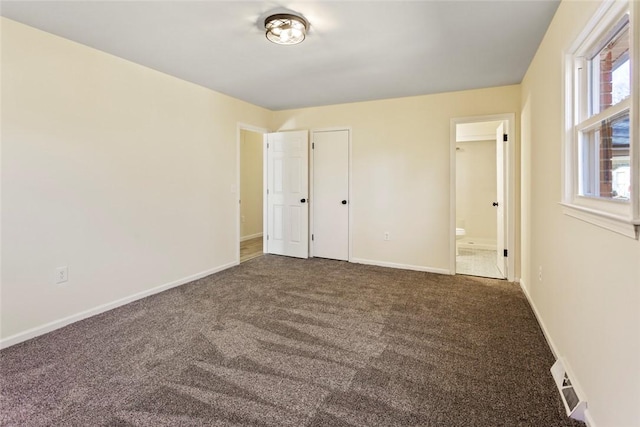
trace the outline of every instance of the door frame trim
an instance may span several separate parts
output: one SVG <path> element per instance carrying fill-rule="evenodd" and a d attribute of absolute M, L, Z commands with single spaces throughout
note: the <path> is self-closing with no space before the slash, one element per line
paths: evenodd
<path fill-rule="evenodd" d="M 515 281 L 515 259 L 519 254 L 516 250 L 516 223 L 517 219 L 515 214 L 516 196 L 515 189 L 516 185 L 515 166 L 516 160 L 515 156 L 517 140 L 515 112 L 489 115 L 460 117 L 450 119 L 450 228 L 449 232 L 450 250 L 450 274 L 456 274 L 456 187 L 456 124 L 494 121 L 507 121 L 507 133 L 509 142 L 506 146 L 507 153 L 505 157 L 507 162 L 505 173 L 505 182 L 507 187 L 505 193 L 507 204 L 505 211 L 505 221 L 507 221 L 507 248 L 509 252 L 507 259 L 507 280 L 511 282 Z"/>
<path fill-rule="evenodd" d="M 265 135 L 270 131 L 266 128 L 256 126 L 241 122 L 237 122 L 236 131 L 236 184 L 233 192 L 236 200 L 236 225 L 235 254 L 234 265 L 240 265 L 240 251 L 241 225 L 240 221 L 241 209 L 240 189 L 241 183 L 241 132 L 242 130 L 263 134 L 263 198 L 266 193 L 266 152 Z M 263 203 L 263 236 L 265 235 L 266 219 L 265 203 Z M 266 239 L 263 238 L 263 252 L 266 253 Z"/>
<path fill-rule="evenodd" d="M 310 129 L 310 143 L 314 144 L 314 133 L 319 132 L 348 131 L 348 220 L 348 262 L 352 262 L 352 235 L 353 231 L 352 220 L 353 216 L 352 211 L 353 196 L 352 187 L 352 131 L 352 126 L 336 126 L 338 127 L 315 128 Z M 314 231 L 314 211 L 313 207 L 314 199 L 314 170 L 313 170 L 315 158 L 314 159 L 315 152 L 310 146 L 309 183 L 310 210 L 309 225 L 309 256 L 314 258 L 314 245 L 311 237 Z"/>

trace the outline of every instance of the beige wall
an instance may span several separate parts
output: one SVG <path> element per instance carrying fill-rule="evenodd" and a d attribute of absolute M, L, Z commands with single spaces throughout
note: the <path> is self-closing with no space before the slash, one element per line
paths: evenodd
<path fill-rule="evenodd" d="M 495 245 L 497 238 L 497 223 L 496 208 L 491 204 L 497 200 L 496 139 L 487 141 L 458 142 L 456 154 L 456 226 L 464 228 L 466 233 L 466 240 L 489 245 Z"/>
<path fill-rule="evenodd" d="M 353 237 L 353 257 L 356 262 L 368 261 L 384 264 L 444 272 L 449 272 L 450 194 L 450 118 L 472 116 L 520 112 L 520 86 L 507 86 L 486 89 L 294 110 L 275 112 L 272 129 L 285 130 L 348 126 L 352 127 L 352 184 L 351 201 Z M 383 241 L 384 232 L 390 232 L 391 241 Z"/>
<path fill-rule="evenodd" d="M 1 335 L 2 339 L 69 318 L 167 284 L 174 284 L 233 264 L 238 258 L 236 164 L 238 121 L 266 128 L 271 112 L 124 60 L 2 18 L 2 268 Z M 54 268 L 65 265 L 69 267 L 69 281 L 63 285 L 53 285 Z"/>
<path fill-rule="evenodd" d="M 559 204 L 561 195 L 562 99 L 562 57 L 600 3 L 563 1 L 527 73 L 522 85 L 522 171 L 523 251 L 522 280 L 559 356 L 564 357 L 586 395 L 591 418 L 596 426 L 630 427 L 640 425 L 638 406 L 640 400 L 640 242 L 565 215 Z M 543 273 L 542 281 L 537 277 L 540 265 Z"/>
<path fill-rule="evenodd" d="M 241 171 L 240 180 L 240 189 L 241 203 L 240 213 L 241 229 L 240 233 L 241 239 L 250 236 L 256 236 L 263 233 L 263 135 L 258 133 L 249 131 L 242 129 L 240 132 L 240 167 Z"/>

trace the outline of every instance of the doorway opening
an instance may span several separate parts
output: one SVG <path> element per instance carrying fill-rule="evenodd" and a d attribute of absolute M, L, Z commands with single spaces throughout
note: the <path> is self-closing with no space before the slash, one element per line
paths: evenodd
<path fill-rule="evenodd" d="M 239 171 L 239 260 L 240 263 L 263 255 L 263 239 L 264 235 L 263 224 L 263 196 L 264 162 L 264 130 L 247 126 L 239 126 L 238 145 Z"/>
<path fill-rule="evenodd" d="M 453 119 L 451 144 L 452 154 L 452 216 L 451 220 L 452 250 L 452 271 L 458 274 L 513 280 L 514 258 L 513 201 L 514 203 L 512 170 L 514 114 L 499 115 L 469 118 Z"/>

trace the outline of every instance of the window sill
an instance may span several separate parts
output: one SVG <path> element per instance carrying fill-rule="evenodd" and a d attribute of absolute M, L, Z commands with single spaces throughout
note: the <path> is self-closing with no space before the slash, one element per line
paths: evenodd
<path fill-rule="evenodd" d="M 630 238 L 637 240 L 640 227 L 640 221 L 617 215 L 586 207 L 569 203 L 561 202 L 560 204 L 563 208 L 563 213 L 567 215 L 586 222 L 623 235 Z"/>

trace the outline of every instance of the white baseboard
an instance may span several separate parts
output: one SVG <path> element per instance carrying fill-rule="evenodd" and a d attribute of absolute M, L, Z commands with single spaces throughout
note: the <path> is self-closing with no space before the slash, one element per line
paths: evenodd
<path fill-rule="evenodd" d="M 458 247 L 458 248 L 465 249 L 475 249 L 490 250 L 494 250 L 494 252 L 497 248 L 495 244 L 486 243 L 482 243 L 466 242 L 462 240 L 457 243 Z"/>
<path fill-rule="evenodd" d="M 260 233 L 256 233 L 251 235 L 243 236 L 240 239 L 241 243 L 242 242 L 253 239 L 258 237 L 262 237 L 263 235 L 263 233 L 261 231 Z"/>
<path fill-rule="evenodd" d="M 196 280 L 221 271 L 239 264 L 236 260 L 234 262 L 226 264 L 174 281 L 119 299 L 70 316 L 41 325 L 0 340 L 0 350 L 53 331 L 76 322 L 102 313 L 127 304 L 132 302 Z"/>
<path fill-rule="evenodd" d="M 597 426 L 592 418 L 588 408 L 586 408 L 584 413 L 585 417 L 585 422 L 587 427 L 597 427 Z"/>
<path fill-rule="evenodd" d="M 452 273 L 449 270 L 445 269 L 427 267 L 423 266 L 419 266 L 403 264 L 372 260 L 356 258 L 353 258 L 349 261 L 353 263 L 372 265 L 400 269 L 426 272 L 449 275 Z"/>
<path fill-rule="evenodd" d="M 521 278 L 519 282 L 522 290 L 531 308 L 542 331 L 546 341 L 556 360 L 560 358 L 560 353 L 558 348 L 555 344 L 536 306 L 531 297 L 523 280 Z M 571 368 L 567 360 L 563 358 L 564 366 L 571 379 L 573 385 L 577 393 L 586 401 L 587 397 L 580 385 L 580 382 Z M 597 427 L 590 414 L 588 408 L 584 411 L 585 417 L 585 422 L 588 427 Z"/>
<path fill-rule="evenodd" d="M 548 331 L 544 322 L 541 317 L 539 312 L 535 304 L 531 298 L 524 281 L 520 279 L 519 283 L 522 290 L 529 304 L 533 311 L 537 321 L 540 326 L 547 343 L 556 359 L 560 358 L 559 352 Z"/>

